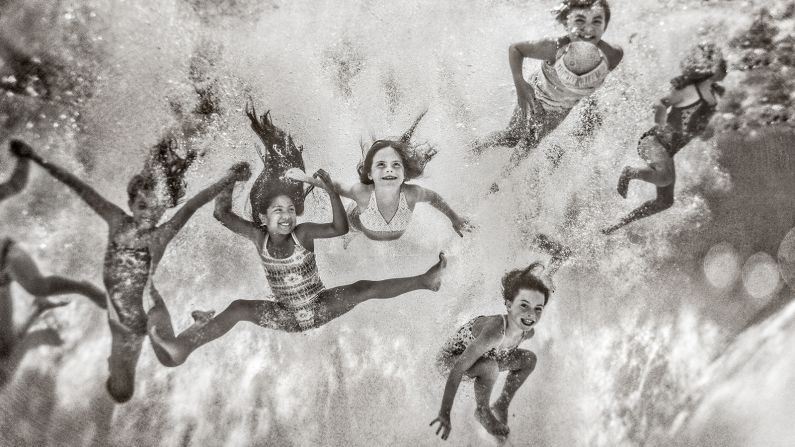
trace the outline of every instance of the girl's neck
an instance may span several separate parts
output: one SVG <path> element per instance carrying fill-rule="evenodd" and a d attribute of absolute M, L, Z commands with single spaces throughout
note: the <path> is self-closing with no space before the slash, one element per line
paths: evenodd
<path fill-rule="evenodd" d="M 283 245 L 287 245 L 287 243 L 291 238 L 291 234 L 280 234 L 278 233 L 274 234 L 268 231 L 269 238 L 272 243 L 277 246 Z"/>
<path fill-rule="evenodd" d="M 395 186 L 384 186 L 378 187 L 374 186 L 374 191 L 376 195 L 377 199 L 384 199 L 388 200 L 393 198 L 397 198 L 402 188 L 402 184 Z"/>
<path fill-rule="evenodd" d="M 525 331 L 517 326 L 511 319 L 510 316 L 506 314 L 504 317 L 506 322 L 507 322 L 505 332 L 505 338 L 511 338 L 517 336 L 524 333 Z"/>

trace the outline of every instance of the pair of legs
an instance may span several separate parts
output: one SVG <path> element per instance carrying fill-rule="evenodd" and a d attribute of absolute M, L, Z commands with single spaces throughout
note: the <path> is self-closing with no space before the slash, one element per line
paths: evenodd
<path fill-rule="evenodd" d="M 83 295 L 102 308 L 106 306 L 104 291 L 87 282 L 76 281 L 58 276 L 46 276 L 42 275 L 32 258 L 16 243 L 8 239 L 1 239 L 0 244 L 0 288 L 0 345 L 0 357 L 9 354 L 18 340 L 26 334 L 28 329 L 43 312 L 51 308 L 69 304 L 49 301 L 46 297 L 74 293 Z M 16 282 L 25 290 L 36 298 L 36 309 L 20 331 L 13 329 L 13 302 L 10 289 L 11 282 Z"/>
<path fill-rule="evenodd" d="M 534 115 L 529 109 L 527 120 L 523 119 L 521 108 L 517 106 L 506 129 L 490 133 L 486 136 L 473 142 L 471 152 L 476 155 L 482 154 L 486 149 L 496 146 L 505 146 L 514 148 L 509 161 L 501 173 L 500 178 L 506 178 L 514 168 L 534 150 L 548 134 L 558 127 L 568 115 L 569 111 L 547 111 L 538 103 Z M 500 190 L 496 182 L 491 187 L 491 192 Z"/>
<path fill-rule="evenodd" d="M 516 393 L 533 371 L 537 362 L 537 357 L 533 352 L 522 349 L 515 349 L 508 357 L 497 360 L 482 356 L 465 374 L 475 380 L 474 387 L 476 402 L 475 416 L 488 432 L 496 436 L 505 436 L 509 433 L 508 422 L 508 412 L 509 406 Z M 499 397 L 491 405 L 490 400 L 499 372 L 508 370 L 508 374 L 502 391 Z"/>
<path fill-rule="evenodd" d="M 216 316 L 206 313 L 193 312 L 195 323 L 176 337 L 173 332 L 170 317 L 164 303 L 160 300 L 150 312 L 149 325 L 149 335 L 156 353 L 163 364 L 167 366 L 176 366 L 182 364 L 190 354 L 201 346 L 226 334 L 240 321 L 247 321 L 269 329 L 291 332 L 301 331 L 293 311 L 276 302 L 261 300 L 235 300 L 222 312 Z M 438 263 L 422 274 L 417 276 L 376 281 L 358 281 L 354 283 L 325 290 L 318 296 L 314 308 L 314 327 L 320 326 L 347 313 L 359 304 L 372 299 L 390 299 L 412 291 L 425 289 L 437 291 L 441 284 L 441 275 L 446 265 L 444 254 L 440 254 Z"/>
<path fill-rule="evenodd" d="M 616 224 L 603 230 L 604 234 L 610 234 L 630 223 L 663 211 L 671 207 L 674 202 L 674 191 L 676 178 L 674 161 L 672 157 L 654 135 L 650 135 L 641 139 L 638 149 L 639 154 L 647 163 L 647 167 L 638 168 L 626 166 L 623 170 L 618 182 L 617 191 L 621 197 L 626 198 L 630 181 L 634 179 L 641 180 L 656 185 L 657 189 L 656 198 L 646 202 L 623 218 Z"/>

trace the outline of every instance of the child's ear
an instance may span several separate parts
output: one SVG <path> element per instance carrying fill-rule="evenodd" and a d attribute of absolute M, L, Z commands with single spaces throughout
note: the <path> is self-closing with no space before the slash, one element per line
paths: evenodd
<path fill-rule="evenodd" d="M 372 173 L 368 173 L 367 175 L 368 179 L 373 180 L 373 178 L 371 174 Z"/>

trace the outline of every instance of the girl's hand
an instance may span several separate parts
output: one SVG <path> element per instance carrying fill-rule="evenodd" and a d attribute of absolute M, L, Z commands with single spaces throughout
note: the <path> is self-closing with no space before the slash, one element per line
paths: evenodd
<path fill-rule="evenodd" d="M 240 162 L 233 165 L 230 169 L 230 173 L 232 177 L 237 181 L 245 181 L 249 179 L 252 175 L 249 163 L 247 162 Z"/>
<path fill-rule="evenodd" d="M 463 232 L 470 233 L 476 228 L 467 218 L 460 218 L 453 222 L 453 226 L 454 230 L 459 236 L 464 237 Z"/>
<path fill-rule="evenodd" d="M 311 179 L 305 172 L 298 168 L 290 168 L 283 174 L 283 178 L 305 183 L 308 183 Z"/>
<path fill-rule="evenodd" d="M 516 82 L 517 97 L 518 103 L 522 111 L 522 116 L 526 122 L 527 118 L 528 106 L 532 114 L 536 114 L 536 99 L 531 85 L 523 79 Z"/>
<path fill-rule="evenodd" d="M 32 158 L 35 154 L 32 148 L 21 140 L 15 140 L 10 141 L 10 152 L 15 156 L 19 158 Z"/>
<path fill-rule="evenodd" d="M 438 422 L 439 426 L 436 431 L 436 435 L 440 435 L 443 440 L 447 439 L 450 433 L 451 429 L 451 425 L 449 415 L 441 414 L 431 422 L 430 425 L 431 426 Z"/>
<path fill-rule="evenodd" d="M 335 191 L 335 186 L 334 188 L 333 182 L 330 175 L 324 169 L 320 169 L 312 176 L 319 178 L 324 184 L 327 191 Z"/>

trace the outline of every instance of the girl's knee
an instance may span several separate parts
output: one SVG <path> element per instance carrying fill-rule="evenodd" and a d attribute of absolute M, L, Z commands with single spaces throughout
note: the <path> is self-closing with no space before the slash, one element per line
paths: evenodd
<path fill-rule="evenodd" d="M 473 377 L 478 377 L 487 378 L 491 377 L 495 378 L 499 373 L 499 366 L 497 362 L 493 359 L 485 357 L 480 357 L 467 372 L 467 374 Z"/>
<path fill-rule="evenodd" d="M 531 351 L 527 350 L 516 350 L 519 351 L 520 359 L 521 369 L 533 371 L 535 369 L 537 362 L 537 357 L 535 353 Z"/>

